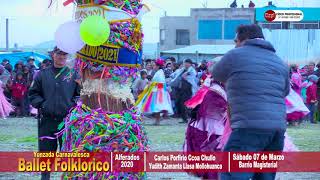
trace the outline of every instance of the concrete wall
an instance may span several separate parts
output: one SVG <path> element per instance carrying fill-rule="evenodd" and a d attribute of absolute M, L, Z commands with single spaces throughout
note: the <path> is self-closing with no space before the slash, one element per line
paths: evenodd
<path fill-rule="evenodd" d="M 164 30 L 165 32 L 165 39 L 163 43 L 163 45 L 161 45 L 161 40 L 160 43 L 160 51 L 167 50 L 175 49 L 185 47 L 185 46 L 180 45 L 176 45 L 176 30 L 179 29 L 186 29 L 190 30 L 194 24 L 194 23 L 190 17 L 173 17 L 168 16 L 160 18 L 160 30 Z"/>
<path fill-rule="evenodd" d="M 165 39 L 163 43 L 164 44 L 160 44 L 160 51 L 170 50 L 184 47 L 186 46 L 180 46 L 176 45 L 176 29 L 188 29 L 190 33 L 190 45 L 203 44 L 232 44 L 234 40 L 198 40 L 198 20 L 236 20 L 245 19 L 250 20 L 253 24 L 255 15 L 254 9 L 248 8 L 238 8 L 234 9 L 228 8 L 196 8 L 191 10 L 191 16 L 184 17 L 180 17 L 168 16 L 160 18 L 160 30 L 165 30 Z M 224 32 L 224 29 L 221 30 Z"/>

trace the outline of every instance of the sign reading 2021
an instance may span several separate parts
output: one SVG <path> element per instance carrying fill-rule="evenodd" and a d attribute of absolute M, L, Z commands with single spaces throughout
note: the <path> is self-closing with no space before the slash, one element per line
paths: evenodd
<path fill-rule="evenodd" d="M 80 50 L 77 54 L 79 57 L 87 60 L 107 65 L 131 66 L 135 66 L 142 63 L 141 60 L 141 56 L 142 52 L 138 53 L 139 54 L 129 51 L 128 49 L 124 48 L 114 47 L 101 45 L 103 46 L 90 46 L 86 45 L 85 47 Z"/>
<path fill-rule="evenodd" d="M 139 39 L 142 39 L 142 37 L 136 36 L 137 32 L 141 33 L 140 25 L 141 19 L 144 14 L 149 11 L 148 7 L 144 5 L 140 10 L 139 14 L 135 15 L 129 13 L 120 9 L 103 5 L 81 5 L 77 7 L 75 15 L 75 21 L 79 23 L 83 22 L 87 18 L 91 16 L 99 16 L 109 21 L 111 29 L 110 39 L 103 44 L 99 46 L 93 46 L 87 43 L 88 44 L 84 47 L 77 53 L 78 57 L 91 61 L 107 65 L 130 66 L 138 66 L 141 62 L 142 54 L 141 43 Z M 118 23 L 120 27 L 128 27 L 128 30 L 124 30 L 117 34 L 118 31 L 111 31 L 117 24 Z"/>

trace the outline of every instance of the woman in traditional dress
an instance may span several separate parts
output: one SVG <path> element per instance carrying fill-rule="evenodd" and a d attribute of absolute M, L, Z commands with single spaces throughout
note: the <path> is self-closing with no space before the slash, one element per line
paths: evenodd
<path fill-rule="evenodd" d="M 292 65 L 291 68 L 291 79 L 292 89 L 299 95 L 301 95 L 301 90 L 303 86 L 302 79 L 302 77 L 300 73 L 299 74 L 298 66 L 296 65 Z"/>
<path fill-rule="evenodd" d="M 136 105 L 142 114 L 143 113 L 150 113 L 154 114 L 155 118 L 156 118 L 155 125 L 159 125 L 160 123 L 160 118 L 161 113 L 169 114 L 173 114 L 173 111 L 170 96 L 167 88 L 166 81 L 163 69 L 165 62 L 164 60 L 158 59 L 155 63 L 153 68 L 156 73 L 155 74 L 151 82 L 147 88 L 140 94 L 136 103 Z"/>
<path fill-rule="evenodd" d="M 6 96 L 4 94 L 4 90 L 3 88 L 8 80 L 10 76 L 10 75 L 1 64 L 0 66 L 0 118 L 2 118 L 4 119 L 10 115 L 10 113 L 14 111 L 13 107 L 7 100 Z"/>
<path fill-rule="evenodd" d="M 309 114 L 310 111 L 309 110 L 304 103 L 303 99 L 302 98 L 296 91 L 291 88 L 290 91 L 289 95 L 286 97 L 286 101 L 285 101 L 287 109 L 287 120 L 294 125 L 297 125 L 298 121 L 300 120 L 308 114 Z"/>
<path fill-rule="evenodd" d="M 188 127 L 186 133 L 186 139 L 184 145 L 184 151 L 189 152 L 204 152 L 221 151 L 222 149 L 218 147 L 218 139 L 223 135 L 225 126 L 227 119 L 227 97 L 224 89 L 222 85 L 218 82 L 213 81 L 209 76 L 205 81 L 201 89 L 189 100 L 184 104 L 189 108 L 193 108 L 191 117 L 191 121 L 189 121 Z M 218 179 L 217 173 L 195 173 L 196 176 L 201 177 L 205 179 Z"/>
<path fill-rule="evenodd" d="M 183 148 L 185 152 L 209 152 L 222 151 L 229 138 L 232 131 L 229 120 L 227 98 L 226 93 L 221 83 L 215 81 L 209 77 L 205 81 L 201 89 L 188 101 L 184 104 L 189 108 L 193 109 L 192 118 L 187 127 L 185 143 Z M 303 102 L 301 98 L 293 101 L 290 97 L 288 101 L 290 105 L 287 104 L 287 113 L 290 114 L 294 113 L 306 115 L 307 108 L 303 106 Z M 285 133 L 285 140 L 284 151 L 298 151 L 298 148 L 294 145 L 289 136 Z M 211 173 L 193 173 L 193 175 L 207 179 L 218 179 L 217 173 Z M 291 89 L 290 94 L 295 92 Z"/>
<path fill-rule="evenodd" d="M 302 89 L 307 86 L 307 83 L 303 83 L 302 81 L 302 77 L 300 73 L 297 65 L 292 65 L 290 70 L 291 78 L 291 86 L 292 88 L 290 93 L 287 97 L 286 100 L 286 104 L 290 109 L 287 116 L 287 121 L 291 124 L 295 126 L 298 125 L 299 121 L 305 116 L 305 112 L 297 113 L 298 112 L 293 113 L 291 113 L 295 111 L 291 111 L 293 107 L 292 106 L 293 104 L 291 103 L 292 101 L 297 102 L 299 103 L 293 105 L 302 107 L 305 105 L 298 102 L 302 102 L 300 100 L 301 97 L 302 99 Z M 299 100 L 296 99 L 299 98 Z M 308 110 L 307 113 L 309 112 Z"/>

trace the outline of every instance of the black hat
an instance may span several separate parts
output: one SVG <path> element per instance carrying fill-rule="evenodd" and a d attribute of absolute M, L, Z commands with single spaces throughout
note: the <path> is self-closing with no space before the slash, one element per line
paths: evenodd
<path fill-rule="evenodd" d="M 56 46 L 55 46 L 53 50 L 54 51 L 51 51 L 52 54 L 55 53 L 63 55 L 67 55 L 68 53 L 61 50 Z"/>
<path fill-rule="evenodd" d="M 191 59 L 187 59 L 183 62 L 193 64 L 192 60 Z"/>

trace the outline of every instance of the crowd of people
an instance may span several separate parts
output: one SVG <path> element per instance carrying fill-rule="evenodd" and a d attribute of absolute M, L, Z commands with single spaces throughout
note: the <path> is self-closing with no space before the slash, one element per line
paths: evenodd
<path fill-rule="evenodd" d="M 139 96 L 152 82 L 156 82 L 154 76 L 159 69 L 163 71 L 164 75 L 163 83 L 165 84 L 170 96 L 170 104 L 166 104 L 166 106 L 172 106 L 173 111 L 172 116 L 178 118 L 182 118 L 182 123 L 187 123 L 192 111 L 185 106 L 185 102 L 191 98 L 200 87 L 204 84 L 206 79 L 211 76 L 209 72 L 209 66 L 214 65 L 214 62 L 204 60 L 199 64 L 187 58 L 184 62 L 177 62 L 173 56 L 165 59 L 159 59 L 155 60 L 149 59 L 145 60 L 142 66 L 138 79 L 133 82 L 132 91 L 137 101 Z M 289 125 L 296 126 L 304 121 L 308 121 L 312 123 L 316 123 L 320 121 L 318 101 L 320 101 L 320 81 L 318 81 L 320 74 L 320 62 L 316 66 L 314 62 L 313 62 L 300 68 L 296 64 L 289 65 L 289 75 L 291 88 L 303 99 L 303 101 L 310 111 L 309 116 L 305 117 L 304 115 L 296 116 L 288 116 L 287 119 Z M 160 113 L 166 118 L 168 114 L 167 110 Z M 145 114 L 152 114 L 152 111 L 144 111 Z M 158 117 L 155 124 L 159 124 L 159 117 Z"/>
<path fill-rule="evenodd" d="M 28 96 L 28 92 L 31 85 L 35 76 L 39 71 L 48 67 L 52 65 L 52 61 L 47 59 L 40 63 L 36 66 L 34 57 L 29 57 L 26 63 L 22 60 L 17 62 L 13 67 L 8 59 L 4 59 L 1 63 L 1 69 L 0 74 L 2 78 L 1 81 L 3 93 L 8 101 L 9 101 L 14 108 L 14 111 L 9 114 L 13 117 L 26 117 L 31 116 L 36 114 L 35 110 L 30 104 Z"/>
<path fill-rule="evenodd" d="M 305 72 L 289 67 L 276 55 L 276 51 L 272 44 L 265 40 L 261 28 L 256 25 L 244 25 L 238 27 L 235 42 L 235 48 L 226 53 L 219 62 L 213 63 L 202 62 L 200 66 L 188 59 L 182 64 L 176 64 L 173 58 L 154 60 L 150 60 L 145 63 L 145 69 L 141 70 L 141 77 L 133 85 L 133 91 L 137 100 L 136 105 L 142 113 L 155 115 L 155 126 L 160 124 L 161 115 L 166 116 L 172 113 L 182 118 L 182 123 L 188 123 L 183 151 L 189 152 L 224 151 L 231 152 L 246 151 L 250 152 L 263 151 L 294 151 L 298 150 L 286 134 L 287 120 L 298 121 L 310 112 L 310 122 L 314 123 L 313 113 L 317 104 L 317 86 L 318 78 L 315 74 L 313 64 L 309 65 Z M 275 179 L 275 173 L 221 173 L 220 178 L 225 180 L 234 179 Z M 218 179 L 218 173 L 195 173 L 195 175 L 206 179 Z M 303 100 L 302 88 L 306 89 L 305 103 Z M 302 75 L 307 81 L 303 87 Z M 300 81 L 295 81 L 296 75 Z"/>
<path fill-rule="evenodd" d="M 314 124 L 319 120 L 318 105 L 320 98 L 320 84 L 318 80 L 320 75 L 320 62 L 315 71 L 315 62 L 301 68 L 296 65 L 288 66 L 276 55 L 276 51 L 270 42 L 265 40 L 261 28 L 256 25 L 244 25 L 238 27 L 235 41 L 236 47 L 224 55 L 219 62 L 203 61 L 198 64 L 187 58 L 183 63 L 178 62 L 172 57 L 165 59 L 161 58 L 154 60 L 149 59 L 144 61 L 137 79 L 133 82 L 131 89 L 136 101 L 135 105 L 140 113 L 155 117 L 155 125 L 159 125 L 162 117 L 174 116 L 182 119 L 181 123 L 188 123 L 184 148 L 186 152 L 217 151 L 226 151 L 230 152 L 247 151 L 251 152 L 262 151 L 293 151 L 297 150 L 286 134 L 286 123 L 297 125 L 309 113 L 309 121 Z M 0 99 L 8 99 L 12 107 L 1 101 L 0 114 L 3 118 L 14 108 L 13 116 L 22 117 L 32 114 L 32 106 L 40 110 L 39 141 L 39 151 L 53 151 L 57 149 L 58 143 L 56 139 L 42 139 L 42 137 L 53 136 L 57 132 L 58 126 L 68 114 L 69 109 L 76 104 L 82 84 L 75 73 L 68 81 L 64 79 L 71 71 L 66 65 L 68 53 L 64 52 L 56 47 L 52 52 L 53 63 L 47 59 L 36 67 L 31 57 L 26 64 L 19 62 L 13 68 L 8 60 L 4 60 L 0 67 L 1 82 Z M 275 179 L 275 173 L 223 173 L 219 176 L 224 180 L 233 179 Z M 217 173 L 195 174 L 206 179 L 218 177 Z M 43 173 L 44 180 L 50 177 L 49 173 Z"/>
<path fill-rule="evenodd" d="M 300 68 L 299 67 L 298 65 L 291 65 L 290 68 L 291 87 L 297 94 L 303 98 L 304 102 L 307 106 L 310 111 L 309 116 L 306 118 L 292 118 L 288 117 L 289 124 L 296 125 L 300 123 L 304 120 L 310 121 L 310 123 L 316 123 L 320 120 L 319 111 L 318 101 L 320 100 L 320 83 L 318 80 L 320 76 L 320 63 L 316 64 L 312 62 Z"/>
<path fill-rule="evenodd" d="M 183 62 L 176 62 L 176 59 L 173 57 L 168 57 L 170 58 L 153 60 L 149 59 L 145 60 L 142 67 L 139 78 L 133 83 L 132 87 L 132 91 L 139 105 L 144 107 L 142 111 L 146 114 L 153 114 L 157 112 L 155 124 L 159 125 L 160 121 L 160 113 L 166 118 L 169 114 L 170 116 L 183 118 L 181 123 L 187 123 L 190 116 L 190 111 L 185 107 L 184 103 L 194 95 L 199 87 L 204 83 L 204 81 L 208 75 L 208 62 L 204 60 L 200 64 L 194 63 L 191 59 L 187 59 Z M 153 83 L 159 83 L 164 84 L 165 88 L 163 94 L 167 93 L 169 96 L 164 98 L 164 101 L 160 100 L 157 102 L 151 100 L 156 100 L 157 94 L 152 99 L 152 95 L 148 96 L 150 100 L 150 102 L 146 99 L 147 87 Z M 162 107 L 161 112 L 159 112 L 161 110 L 153 110 L 149 106 L 153 105 L 157 104 L 157 107 Z M 139 100 L 139 96 L 145 96 L 144 101 L 143 99 Z M 158 104 L 163 101 L 162 105 Z M 143 93 L 144 89 L 146 92 Z"/>

